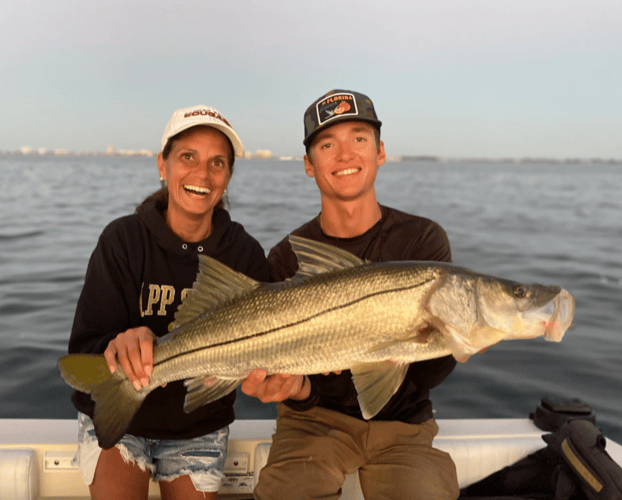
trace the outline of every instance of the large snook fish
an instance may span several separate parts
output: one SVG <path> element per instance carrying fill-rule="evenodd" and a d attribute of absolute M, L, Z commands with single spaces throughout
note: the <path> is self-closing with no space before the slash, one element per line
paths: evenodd
<path fill-rule="evenodd" d="M 201 256 L 197 281 L 177 312 L 171 333 L 159 339 L 154 348 L 154 365 L 149 385 L 137 391 L 120 368 L 112 375 L 102 355 L 68 354 L 58 361 L 63 379 L 74 388 L 90 394 L 95 402 L 94 423 L 100 446 L 109 449 L 123 436 L 147 394 L 164 383 L 185 378 L 188 389 L 184 409 L 189 412 L 234 390 L 253 369 L 262 368 L 270 373 L 309 374 L 350 369 L 364 418 L 371 419 L 400 387 L 409 363 L 453 354 L 459 361 L 501 340 L 544 336 L 546 340 L 560 341 L 574 316 L 574 299 L 565 289 L 556 286 L 526 285 L 473 272 L 447 263 L 431 262 L 398 262 L 370 263 L 334 247 L 292 236 L 290 241 L 299 261 L 299 273 L 289 281 L 268 284 L 256 282 L 210 258 Z M 213 383 L 208 386 L 203 382 L 207 376 Z"/>

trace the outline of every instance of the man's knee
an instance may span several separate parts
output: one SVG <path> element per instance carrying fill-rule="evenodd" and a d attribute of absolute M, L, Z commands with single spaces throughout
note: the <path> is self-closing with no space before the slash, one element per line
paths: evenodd
<path fill-rule="evenodd" d="M 335 470 L 327 470 L 309 461 L 286 464 L 268 465 L 261 470 L 258 483 L 254 491 L 256 500 L 311 500 L 315 499 L 338 500 L 341 494 L 341 490 L 345 477 L 341 471 Z"/>

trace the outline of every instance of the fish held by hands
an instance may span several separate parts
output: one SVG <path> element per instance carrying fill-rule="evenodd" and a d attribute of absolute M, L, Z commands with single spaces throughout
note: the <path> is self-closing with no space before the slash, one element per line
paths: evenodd
<path fill-rule="evenodd" d="M 110 448 L 123 436 L 147 394 L 164 383 L 184 379 L 188 390 L 184 407 L 187 412 L 224 396 L 235 389 L 255 370 L 264 370 L 266 375 L 287 374 L 291 377 L 291 389 L 304 389 L 305 375 L 351 370 L 364 418 L 372 418 L 399 388 L 410 363 L 452 354 L 460 362 L 502 340 L 543 337 L 547 340 L 560 341 L 574 318 L 573 296 L 561 287 L 519 283 L 478 273 L 448 263 L 415 261 L 370 263 L 336 247 L 290 235 L 290 241 L 299 261 L 299 271 L 292 279 L 278 283 L 260 283 L 208 257 L 201 256 L 197 281 L 177 312 L 171 333 L 158 339 L 153 348 L 153 370 L 146 385 L 137 390 L 121 365 L 111 374 L 105 357 L 100 355 L 70 354 L 59 359 L 59 369 L 65 381 L 74 388 L 89 393 L 95 402 L 94 422 L 100 446 Z"/>

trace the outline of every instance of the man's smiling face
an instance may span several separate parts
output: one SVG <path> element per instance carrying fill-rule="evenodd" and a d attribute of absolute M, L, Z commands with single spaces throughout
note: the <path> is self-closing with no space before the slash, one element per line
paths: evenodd
<path fill-rule="evenodd" d="M 382 142 L 377 143 L 376 134 L 373 126 L 365 122 L 359 121 L 347 121 L 339 123 L 320 131 L 314 139 L 305 158 L 305 170 L 307 174 L 315 179 L 322 195 L 326 197 L 347 200 L 355 199 L 364 195 L 373 190 L 378 167 L 384 163 L 385 159 L 384 146 Z"/>

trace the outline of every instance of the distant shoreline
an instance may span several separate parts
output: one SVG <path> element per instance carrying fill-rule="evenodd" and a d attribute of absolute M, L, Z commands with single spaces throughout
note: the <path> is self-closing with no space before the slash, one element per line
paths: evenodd
<path fill-rule="evenodd" d="M 422 156 L 404 155 L 406 156 L 388 156 L 386 161 L 392 163 L 407 163 L 420 162 L 443 163 L 503 163 L 526 164 L 566 164 L 570 165 L 577 164 L 587 165 L 598 164 L 622 164 L 622 159 L 588 158 L 566 158 L 562 159 L 554 158 L 480 158 L 458 157 Z M 63 150 L 47 151 L 21 150 L 16 151 L 0 151 L 0 156 L 47 157 L 51 156 L 60 157 L 83 157 L 87 156 L 102 157 L 154 157 L 158 155 L 148 150 L 128 151 L 123 150 L 108 152 L 79 152 Z M 247 153 L 243 159 L 252 160 L 291 161 L 304 161 L 302 156 L 272 156 L 269 151 L 258 151 L 258 154 Z"/>

